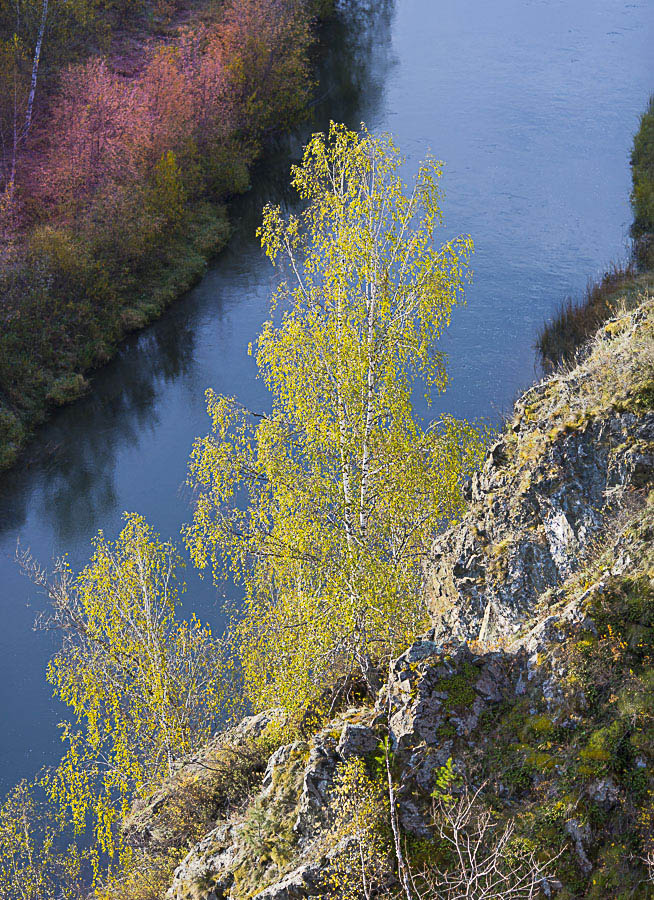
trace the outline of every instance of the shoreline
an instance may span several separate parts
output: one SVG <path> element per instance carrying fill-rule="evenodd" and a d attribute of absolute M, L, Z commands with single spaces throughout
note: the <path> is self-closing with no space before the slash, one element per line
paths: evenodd
<path fill-rule="evenodd" d="M 58 374 L 40 391 L 37 378 L 28 378 L 17 392 L 25 404 L 16 403 L 0 385 L 0 476 L 9 471 L 28 454 L 31 443 L 38 439 L 38 428 L 48 422 L 58 408 L 71 404 L 91 391 L 90 376 L 113 360 L 127 337 L 158 320 L 167 309 L 201 281 L 211 264 L 227 246 L 233 232 L 229 216 L 234 200 L 249 190 L 251 174 L 270 150 L 265 134 L 249 147 L 245 158 L 238 161 L 232 184 L 219 197 L 200 197 L 186 205 L 183 230 L 170 234 L 168 244 L 158 251 L 142 270 L 129 273 L 117 288 L 118 308 L 107 312 L 102 309 L 102 297 L 95 298 L 101 320 L 86 330 L 65 333 L 66 347 L 56 349 Z M 330 2 L 311 5 L 319 12 L 312 27 L 313 39 L 308 49 L 310 70 L 315 78 L 318 58 L 325 50 L 324 30 L 333 16 Z M 19 335 L 23 317 L 29 318 L 31 311 L 21 309 L 12 319 L 17 323 L 14 341 L 18 349 L 16 356 L 21 361 L 21 344 L 26 343 Z M 302 113 L 308 116 L 320 84 L 316 81 Z M 57 335 L 45 325 L 40 338 L 56 346 Z M 281 123 L 280 128 L 270 134 L 290 132 L 289 123 Z M 7 332 L 11 344 L 11 317 Z M 8 352 L 7 358 L 10 364 L 16 362 Z M 89 295 L 83 301 L 92 302 Z"/>
<path fill-rule="evenodd" d="M 147 277 L 147 286 L 134 297 L 132 303 L 123 307 L 111 335 L 104 335 L 98 340 L 95 358 L 88 366 L 73 367 L 53 384 L 41 407 L 22 421 L 9 404 L 0 403 L 0 430 L 8 410 L 18 422 L 15 432 L 9 431 L 9 441 L 0 432 L 0 475 L 7 472 L 20 461 L 37 435 L 38 428 L 47 422 L 58 408 L 71 404 L 92 390 L 88 377 L 114 359 L 124 341 L 130 334 L 142 330 L 161 316 L 166 309 L 201 281 L 210 264 L 228 245 L 231 234 L 231 226 L 228 216 L 228 203 L 204 204 L 189 213 L 188 231 L 196 233 L 175 248 L 176 252 L 171 262 L 159 270 L 159 276 Z"/>

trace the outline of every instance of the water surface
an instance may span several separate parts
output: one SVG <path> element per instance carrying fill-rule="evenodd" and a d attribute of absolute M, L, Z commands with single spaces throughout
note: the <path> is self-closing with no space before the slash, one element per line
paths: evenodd
<path fill-rule="evenodd" d="M 93 394 L 57 414 L 32 449 L 30 463 L 0 477 L 0 774 L 4 787 L 58 758 L 56 723 L 65 711 L 52 701 L 43 674 L 55 640 L 30 628 L 41 599 L 18 571 L 13 558 L 18 537 L 43 561 L 66 550 L 74 567 L 84 564 L 98 528 L 115 537 L 123 509 L 141 512 L 165 536 L 177 537 L 190 512 L 183 482 L 192 439 L 207 430 L 203 393 L 209 385 L 258 409 L 269 402 L 246 349 L 265 318 L 274 276 L 253 235 L 267 200 L 291 203 L 287 174 L 308 133 L 325 127 L 330 118 L 392 132 L 407 157 L 407 174 L 429 150 L 445 162 L 445 236 L 469 232 L 475 240 L 474 280 L 444 342 L 450 361 L 451 384 L 431 412 L 498 419 L 534 376 L 534 337 L 539 326 L 567 295 L 580 293 L 588 278 L 627 253 L 630 177 L 628 161 L 632 138 L 652 85 L 652 5 L 601 0 L 406 0 L 360 3 L 347 1 L 332 30 L 313 119 L 270 151 L 255 175 L 253 190 L 233 207 L 234 238 L 199 286 L 171 308 L 161 320 L 124 344 L 115 360 L 93 376 Z M 188 569 L 186 605 L 221 629 L 221 598 L 212 585 Z"/>

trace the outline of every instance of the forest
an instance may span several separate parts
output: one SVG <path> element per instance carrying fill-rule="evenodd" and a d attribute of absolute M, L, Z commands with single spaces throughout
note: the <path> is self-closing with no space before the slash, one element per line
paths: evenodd
<path fill-rule="evenodd" d="M 88 389 L 84 373 L 109 359 L 121 337 L 148 322 L 203 274 L 207 260 L 225 244 L 230 231 L 224 200 L 248 188 L 250 168 L 268 134 L 300 119 L 311 92 L 311 50 L 318 15 L 327 15 L 328 4 L 288 0 L 235 0 L 229 3 L 113 2 L 11 0 L 0 11 L 0 293 L 0 469 L 12 463 L 34 425 L 43 420 L 50 408 L 72 400 Z"/>

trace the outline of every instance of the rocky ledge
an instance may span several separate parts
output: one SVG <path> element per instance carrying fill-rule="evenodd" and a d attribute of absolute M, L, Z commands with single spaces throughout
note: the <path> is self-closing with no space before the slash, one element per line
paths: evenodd
<path fill-rule="evenodd" d="M 425 589 L 433 627 L 394 662 L 379 696 L 339 713 L 306 742 L 290 734 L 279 711 L 262 714 L 217 737 L 201 756 L 184 763 L 175 777 L 126 826 L 139 846 L 184 845 L 184 830 L 170 811 L 182 807 L 205 817 L 206 834 L 190 847 L 175 872 L 166 900 L 281 900 L 336 896 L 328 878 L 337 844 L 332 826 L 335 778 L 346 762 L 359 758 L 373 771 L 380 757 L 392 758 L 399 824 L 407 841 L 429 842 L 432 834 L 429 810 L 438 777 L 448 765 L 460 784 L 481 792 L 500 819 L 511 818 L 520 841 L 530 843 L 539 857 L 554 860 L 539 888 L 543 896 L 599 898 L 652 897 L 654 888 L 654 593 L 651 580 L 654 573 L 654 304 L 647 297 L 636 311 L 607 323 L 576 368 L 553 375 L 524 394 L 481 471 L 468 486 L 469 508 L 464 519 L 436 539 L 425 569 Z"/>

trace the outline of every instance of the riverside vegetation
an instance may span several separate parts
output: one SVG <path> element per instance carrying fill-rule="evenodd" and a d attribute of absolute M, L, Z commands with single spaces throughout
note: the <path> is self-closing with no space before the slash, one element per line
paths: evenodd
<path fill-rule="evenodd" d="M 197 0 L 189 5 L 173 0 L 10 0 L 0 9 L 0 469 L 11 464 L 32 429 L 52 407 L 68 402 L 88 388 L 84 373 L 109 359 L 121 337 L 148 322 L 203 274 L 207 259 L 225 245 L 229 232 L 224 200 L 248 187 L 248 172 L 270 130 L 286 128 L 300 119 L 311 92 L 310 54 L 317 17 L 329 14 L 330 0 Z"/>
<path fill-rule="evenodd" d="M 651 285 L 651 273 L 654 268 L 654 145 L 654 96 L 641 118 L 640 126 L 635 136 L 631 160 L 633 186 L 631 198 L 634 214 L 632 233 L 634 240 L 633 260 L 626 264 L 615 264 L 598 280 L 589 284 L 583 299 L 579 302 L 568 299 L 554 318 L 543 327 L 537 341 L 537 347 L 545 371 L 551 371 L 561 363 L 572 363 L 578 348 L 591 338 L 601 323 L 626 305 L 637 303 L 642 291 Z"/>
<path fill-rule="evenodd" d="M 652 492 L 654 476 L 654 308 L 647 273 L 634 274 L 633 295 L 616 301 L 590 342 L 576 348 L 575 358 L 525 394 L 492 447 L 485 429 L 447 419 L 425 429 L 412 416 L 409 393 L 416 375 L 431 389 L 443 389 L 447 375 L 434 345 L 460 292 L 471 244 L 465 237 L 435 249 L 431 235 L 439 220 L 438 165 L 427 160 L 409 191 L 398 178 L 399 155 L 390 141 L 336 127 L 310 141 L 293 181 L 308 204 L 304 214 L 285 222 L 278 209 L 266 209 L 260 236 L 272 260 L 285 259 L 287 279 L 274 299 L 281 311 L 258 339 L 257 362 L 274 398 L 271 414 L 254 416 L 230 399 L 208 394 L 211 432 L 196 443 L 188 473 L 198 501 L 185 537 L 195 561 L 220 575 L 226 563 L 245 586 L 246 605 L 220 642 L 201 624 L 176 622 L 175 551 L 133 515 L 115 544 L 100 535 L 91 564 L 77 577 L 62 564 L 53 579 L 26 556 L 23 563 L 51 596 L 51 622 L 66 634 L 48 676 L 75 716 L 63 729 L 68 751 L 59 768 L 13 790 L 0 813 L 0 883 L 9 898 L 94 897 L 106 900 L 178 900 L 344 898 L 648 898 L 654 896 L 652 660 Z M 220 709 L 234 721 L 208 739 Z M 95 839 L 75 843 L 75 833 L 90 828 Z"/>

